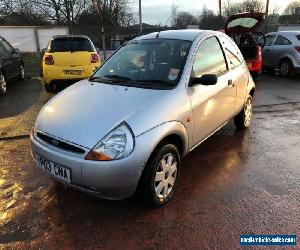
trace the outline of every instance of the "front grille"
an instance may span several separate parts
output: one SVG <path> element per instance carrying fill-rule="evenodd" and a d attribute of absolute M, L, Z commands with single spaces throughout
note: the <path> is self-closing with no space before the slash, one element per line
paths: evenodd
<path fill-rule="evenodd" d="M 44 141 L 54 146 L 63 150 L 70 151 L 70 152 L 82 154 L 86 151 L 80 148 L 62 141 L 47 135 L 43 134 L 39 132 L 37 132 L 37 137 L 43 141 Z"/>

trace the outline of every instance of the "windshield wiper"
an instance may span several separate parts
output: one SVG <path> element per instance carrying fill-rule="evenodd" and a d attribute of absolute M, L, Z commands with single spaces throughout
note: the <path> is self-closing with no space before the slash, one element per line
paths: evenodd
<path fill-rule="evenodd" d="M 100 76 L 93 76 L 87 79 L 90 81 L 99 82 L 106 81 L 111 82 L 112 80 L 108 78 Z"/>
<path fill-rule="evenodd" d="M 106 75 L 102 77 L 112 80 L 116 82 L 121 82 L 134 81 L 134 80 L 128 77 L 117 75 Z"/>
<path fill-rule="evenodd" d="M 137 80 L 134 82 L 144 83 L 149 84 L 147 83 L 151 84 L 151 83 L 163 85 L 167 85 L 171 87 L 175 85 L 174 84 L 170 82 L 162 80 L 150 79 L 146 79 L 148 80 Z"/>

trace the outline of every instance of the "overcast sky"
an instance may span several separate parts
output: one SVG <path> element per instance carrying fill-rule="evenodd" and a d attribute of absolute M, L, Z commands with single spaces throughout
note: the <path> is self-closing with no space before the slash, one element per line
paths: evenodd
<path fill-rule="evenodd" d="M 218 10 L 218 0 L 158 0 L 142 0 L 143 21 L 144 23 L 165 25 L 171 13 L 171 8 L 173 1 L 175 6 L 179 6 L 178 7 L 177 11 L 188 11 L 194 14 L 199 14 L 204 4 L 209 9 L 216 11 Z M 282 12 L 288 3 L 293 0 L 270 0 L 270 10 L 272 11 L 275 7 L 279 7 Z M 133 10 L 138 18 L 138 0 L 131 0 L 133 3 Z M 233 2 L 239 0 L 232 0 Z M 226 0 L 222 0 L 223 3 Z"/>

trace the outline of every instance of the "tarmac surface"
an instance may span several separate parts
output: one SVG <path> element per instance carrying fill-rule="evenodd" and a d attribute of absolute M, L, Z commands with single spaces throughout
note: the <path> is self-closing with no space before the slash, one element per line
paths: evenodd
<path fill-rule="evenodd" d="M 300 78 L 284 79 L 274 75 L 262 75 L 257 82 L 257 90 L 254 101 L 255 106 L 252 126 L 247 131 L 237 131 L 231 122 L 185 157 L 183 161 L 181 179 L 174 199 L 165 206 L 153 209 L 148 207 L 134 198 L 122 201 L 109 201 L 96 198 L 62 186 L 36 168 L 30 154 L 28 135 L 38 110 L 52 95 L 45 93 L 40 79 L 33 79 L 20 83 L 11 83 L 6 96 L 0 98 L 0 249 L 27 249 L 31 248 L 48 249 L 74 248 L 79 249 L 184 249 L 239 249 L 239 234 L 295 234 L 300 235 Z M 294 249 L 300 248 L 299 243 Z M 262 247 L 254 249 L 267 249 Z"/>

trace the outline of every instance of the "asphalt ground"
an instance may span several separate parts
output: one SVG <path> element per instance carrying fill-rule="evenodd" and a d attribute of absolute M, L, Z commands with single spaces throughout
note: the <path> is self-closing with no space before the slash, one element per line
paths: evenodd
<path fill-rule="evenodd" d="M 28 134 L 39 109 L 52 95 L 45 93 L 40 79 L 29 79 L 21 83 L 11 83 L 6 96 L 0 99 L 0 249 L 74 249 L 215 249 L 244 249 L 239 244 L 239 234 L 296 234 L 300 234 L 300 77 L 285 79 L 268 73 L 257 80 L 257 90 L 254 100 L 255 109 L 252 126 L 247 131 L 237 131 L 231 122 L 185 157 L 183 161 L 181 179 L 174 199 L 165 206 L 156 209 L 150 208 L 133 198 L 122 201 L 109 201 L 92 197 L 58 184 L 43 172 L 36 168 L 30 154 Z M 264 247 L 253 247 L 253 249 L 267 249 Z M 300 249 L 299 243 L 294 249 Z"/>

